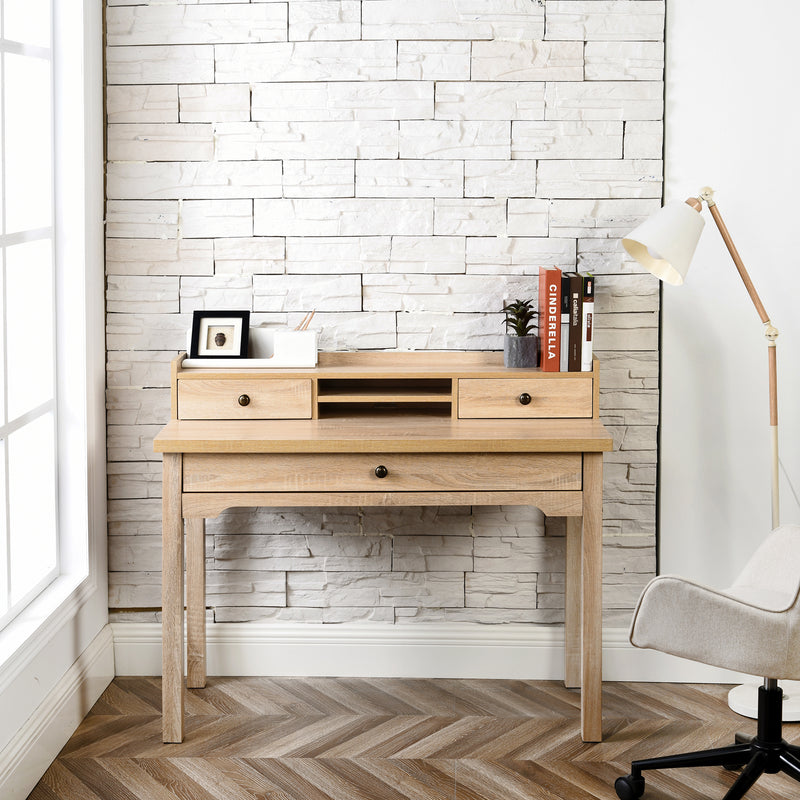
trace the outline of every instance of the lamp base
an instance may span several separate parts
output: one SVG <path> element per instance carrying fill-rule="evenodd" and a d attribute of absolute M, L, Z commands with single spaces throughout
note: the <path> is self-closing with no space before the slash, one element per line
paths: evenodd
<path fill-rule="evenodd" d="M 758 690 L 761 684 L 752 683 L 737 686 L 730 690 L 728 697 L 728 704 L 731 709 L 742 716 L 754 719 L 758 719 Z M 782 718 L 783 722 L 795 722 L 800 721 L 800 681 L 781 681 L 780 685 L 783 691 Z"/>

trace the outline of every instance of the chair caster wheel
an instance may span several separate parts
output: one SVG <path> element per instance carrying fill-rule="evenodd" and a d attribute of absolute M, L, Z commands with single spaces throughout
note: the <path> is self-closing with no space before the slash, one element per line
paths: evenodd
<path fill-rule="evenodd" d="M 640 777 L 635 779 L 633 775 L 629 775 L 616 779 L 614 787 L 617 795 L 620 800 L 637 800 L 644 794 L 645 783 L 644 779 Z"/>

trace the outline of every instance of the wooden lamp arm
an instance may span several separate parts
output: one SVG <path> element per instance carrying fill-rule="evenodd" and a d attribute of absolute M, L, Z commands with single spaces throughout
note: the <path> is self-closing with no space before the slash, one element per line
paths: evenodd
<path fill-rule="evenodd" d="M 778 465 L 778 441 L 777 432 L 778 420 L 777 397 L 777 373 L 776 342 L 779 331 L 773 326 L 718 209 L 713 196 L 713 190 L 705 186 L 700 192 L 700 198 L 689 198 L 686 202 L 699 212 L 702 207 L 702 201 L 706 203 L 732 259 L 765 328 L 765 335 L 767 339 L 769 363 L 769 393 L 770 421 L 772 440 L 772 523 L 774 528 L 779 526 Z"/>

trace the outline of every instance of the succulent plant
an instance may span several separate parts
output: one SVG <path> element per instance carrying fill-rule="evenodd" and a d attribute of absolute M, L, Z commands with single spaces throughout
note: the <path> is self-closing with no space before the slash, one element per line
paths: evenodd
<path fill-rule="evenodd" d="M 518 299 L 511 303 L 506 304 L 503 308 L 505 315 L 506 334 L 520 336 L 526 336 L 533 332 L 536 326 L 535 319 L 537 315 L 537 311 L 533 307 L 533 300 L 520 300 Z"/>

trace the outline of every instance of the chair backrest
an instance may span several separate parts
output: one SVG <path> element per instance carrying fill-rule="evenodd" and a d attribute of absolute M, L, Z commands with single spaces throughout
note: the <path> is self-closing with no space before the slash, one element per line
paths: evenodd
<path fill-rule="evenodd" d="M 794 608 L 800 615 L 800 525 L 784 525 L 772 531 L 747 562 L 729 591 L 734 596 L 768 610 L 784 612 Z"/>

